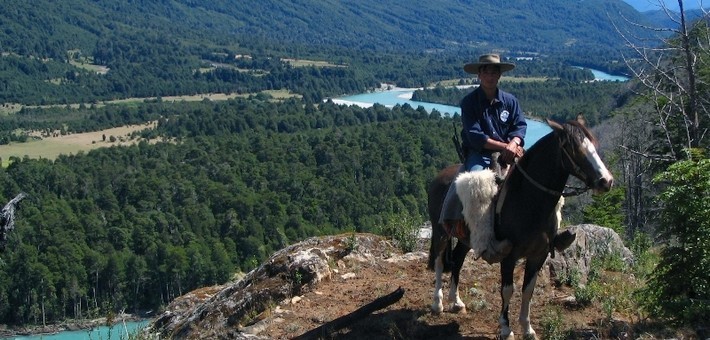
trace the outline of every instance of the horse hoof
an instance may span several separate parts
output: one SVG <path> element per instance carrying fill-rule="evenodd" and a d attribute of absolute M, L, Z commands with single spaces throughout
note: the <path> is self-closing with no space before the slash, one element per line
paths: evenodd
<path fill-rule="evenodd" d="M 515 338 L 514 334 L 512 333 L 511 333 L 507 335 L 500 334 L 499 339 L 504 340 L 514 340 Z"/>
<path fill-rule="evenodd" d="M 466 312 L 466 306 L 463 304 L 452 304 L 450 307 L 450 312 L 454 313 L 458 313 L 465 314 Z"/>
<path fill-rule="evenodd" d="M 441 314 L 443 311 L 443 306 L 440 304 L 433 304 L 430 306 L 432 313 L 437 314 Z"/>
<path fill-rule="evenodd" d="M 535 333 L 531 333 L 529 334 L 525 334 L 523 338 L 525 340 L 538 340 L 538 338 Z"/>

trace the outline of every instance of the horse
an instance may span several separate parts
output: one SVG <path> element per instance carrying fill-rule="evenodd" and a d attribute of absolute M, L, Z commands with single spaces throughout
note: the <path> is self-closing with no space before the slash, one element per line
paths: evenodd
<path fill-rule="evenodd" d="M 613 177 L 596 151 L 596 139 L 584 125 L 583 120 L 574 120 L 561 124 L 548 119 L 547 123 L 553 130 L 544 136 L 511 166 L 505 179 L 497 191 L 497 200 L 491 210 L 492 230 L 490 234 L 498 240 L 510 240 L 513 249 L 500 261 L 501 289 L 501 309 L 499 317 L 500 335 L 502 339 L 514 339 L 508 316 L 511 297 L 513 292 L 514 268 L 519 260 L 525 259 L 525 266 L 519 318 L 519 323 L 526 338 L 536 338 L 530 319 L 530 305 L 537 276 L 549 254 L 554 257 L 554 250 L 562 251 L 574 240 L 575 234 L 557 233 L 561 216 L 559 212 L 566 184 L 571 174 L 586 185 L 583 191 L 591 189 L 596 193 L 607 192 L 611 189 Z M 465 311 L 465 305 L 459 297 L 458 288 L 460 270 L 471 247 L 471 239 L 476 231 L 466 219 L 471 234 L 468 239 L 458 239 L 454 248 L 452 236 L 444 230 L 439 221 L 443 201 L 450 184 L 456 179 L 460 164 L 454 164 L 440 171 L 428 186 L 428 210 L 432 228 L 428 268 L 436 273 L 434 299 L 431 308 L 434 313 L 443 312 L 442 276 L 443 272 L 451 272 L 450 288 L 448 296 L 451 312 Z M 465 208 L 468 202 L 462 201 Z"/>

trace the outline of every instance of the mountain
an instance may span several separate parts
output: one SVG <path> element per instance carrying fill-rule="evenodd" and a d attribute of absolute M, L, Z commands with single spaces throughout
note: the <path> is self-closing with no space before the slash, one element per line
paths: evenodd
<path fill-rule="evenodd" d="M 647 22 L 651 23 L 654 27 L 665 28 L 672 28 L 677 27 L 679 21 L 679 7 L 677 1 L 649 0 L 623 0 L 640 12 Z M 695 21 L 704 17 L 707 10 L 710 9 L 707 5 L 701 7 L 701 2 L 694 0 L 683 2 L 684 9 L 686 20 L 689 22 Z M 670 16 L 663 8 L 670 10 Z"/>
<path fill-rule="evenodd" d="M 472 49 L 505 50 L 547 53 L 585 49 L 616 49 L 623 46 L 611 22 L 622 23 L 621 15 L 635 22 L 643 22 L 644 18 L 628 4 L 620 0 L 576 1 L 562 0 L 514 0 L 503 3 L 498 0 L 441 0 L 437 1 L 355 0 L 341 1 L 267 0 L 255 2 L 245 2 L 230 0 L 139 0 L 77 0 L 69 2 L 39 0 L 31 2 L 3 2 L 0 6 L 0 21 L 4 29 L 0 32 L 0 45 L 3 51 L 57 58 L 66 55 L 67 51 L 78 49 L 86 53 L 94 49 L 97 42 L 116 35 L 140 37 L 157 35 L 167 40 L 176 39 L 198 45 L 240 46 L 267 43 L 274 45 L 293 44 L 308 46 L 333 46 L 371 50 L 395 50 Z"/>
<path fill-rule="evenodd" d="M 90 102 L 138 97 L 153 97 L 215 92 L 257 92 L 264 89 L 287 88 L 317 102 L 328 96 L 365 90 L 385 81 L 413 87 L 460 76 L 460 61 L 475 59 L 479 54 L 495 51 L 510 57 L 538 57 L 530 75 L 554 75 L 552 68 L 580 65 L 618 74 L 627 72 L 618 57 L 625 46 L 614 24 L 623 25 L 627 22 L 644 23 L 644 17 L 621 0 L 572 1 L 566 0 L 484 0 L 397 1 L 393 0 L 322 0 L 308 1 L 266 0 L 248 3 L 231 0 L 85 0 L 64 1 L 38 0 L 31 2 L 0 2 L 0 102 L 30 105 Z M 325 60 L 347 68 L 319 70 L 343 80 L 331 83 L 327 90 L 316 90 L 310 81 L 285 84 L 283 80 L 307 77 L 326 79 L 283 63 L 283 58 Z M 635 38 L 652 32 L 633 25 L 621 28 Z M 254 59 L 235 59 L 234 55 L 248 55 Z M 256 76 L 258 72 L 266 73 L 267 77 Z"/>

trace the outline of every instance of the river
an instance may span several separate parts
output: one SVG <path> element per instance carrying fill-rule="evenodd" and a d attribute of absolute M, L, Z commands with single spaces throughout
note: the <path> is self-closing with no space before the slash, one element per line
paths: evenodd
<path fill-rule="evenodd" d="M 629 80 L 629 78 L 625 76 L 613 75 L 597 70 L 589 68 L 587 68 L 579 66 L 573 66 L 576 68 L 584 69 L 588 69 L 593 73 L 595 82 L 596 81 L 617 81 L 624 82 Z"/>
<path fill-rule="evenodd" d="M 377 103 L 391 108 L 396 105 L 401 105 L 408 104 L 414 108 L 423 107 L 426 111 L 430 113 L 435 109 L 443 115 L 452 116 L 455 114 L 460 114 L 460 108 L 456 106 L 420 102 L 411 100 L 412 94 L 417 89 L 398 88 L 390 90 L 373 92 L 335 98 L 331 99 L 334 103 L 339 104 L 356 105 L 362 107 L 369 107 Z M 525 146 L 528 148 L 545 135 L 552 131 L 547 124 L 529 119 L 527 120 L 528 126 L 527 133 L 525 139 Z"/>
<path fill-rule="evenodd" d="M 408 104 L 414 108 L 423 107 L 426 111 L 430 113 L 436 110 L 443 115 L 451 116 L 455 114 L 460 114 L 460 108 L 456 106 L 420 102 L 411 100 L 412 95 L 416 88 L 394 88 L 394 89 L 333 98 L 332 101 L 337 104 L 356 105 L 362 107 L 369 107 L 377 103 L 391 108 L 396 105 L 401 105 Z M 525 138 L 525 144 L 527 149 L 542 137 L 552 131 L 547 124 L 534 120 L 528 119 L 528 125 L 527 134 Z M 598 81 L 628 81 L 629 78 L 622 76 L 614 76 L 598 70 L 590 69 Z"/>
<path fill-rule="evenodd" d="M 145 320 L 141 321 L 131 321 L 124 324 L 117 324 L 111 327 L 105 326 L 96 327 L 90 330 L 64 331 L 54 334 L 25 335 L 1 338 L 3 340 L 101 340 L 114 339 L 118 340 L 131 338 L 131 336 L 136 334 L 141 329 L 148 325 L 149 320 Z"/>

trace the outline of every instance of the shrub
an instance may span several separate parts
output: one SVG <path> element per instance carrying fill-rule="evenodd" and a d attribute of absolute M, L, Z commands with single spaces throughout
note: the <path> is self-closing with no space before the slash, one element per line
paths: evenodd
<path fill-rule="evenodd" d="M 387 218 L 385 223 L 377 228 L 377 232 L 382 235 L 391 238 L 403 252 L 410 252 L 415 250 L 417 245 L 418 235 L 419 230 L 423 224 L 423 222 L 420 216 L 414 216 L 404 213 L 398 213 Z"/>
<path fill-rule="evenodd" d="M 549 309 L 548 307 L 545 311 L 541 319 L 540 324 L 542 330 L 542 334 L 544 339 L 553 340 L 557 340 L 566 339 L 567 335 L 563 328 L 563 322 L 562 313 L 559 308 L 555 308 Z"/>
<path fill-rule="evenodd" d="M 666 186 L 659 197 L 662 206 L 661 215 L 660 238 L 666 243 L 660 254 L 660 261 L 652 273 L 647 286 L 641 292 L 644 306 L 649 313 L 658 315 L 682 324 L 699 325 L 707 325 L 710 318 L 710 236 L 710 177 L 710 160 L 705 155 L 702 159 L 681 161 L 674 164 L 654 179 L 655 183 Z"/>

